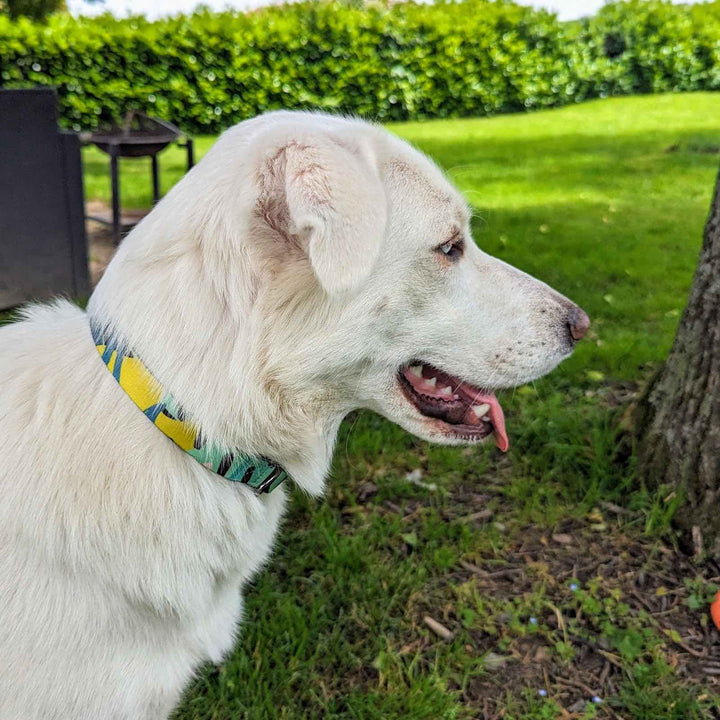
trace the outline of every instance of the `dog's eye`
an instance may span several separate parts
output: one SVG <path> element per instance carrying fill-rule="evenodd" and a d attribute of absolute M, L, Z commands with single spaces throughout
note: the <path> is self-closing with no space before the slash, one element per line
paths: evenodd
<path fill-rule="evenodd" d="M 436 248 L 437 251 L 443 254 L 447 258 L 455 260 L 462 256 L 463 252 L 463 240 L 452 240 L 444 243 Z"/>

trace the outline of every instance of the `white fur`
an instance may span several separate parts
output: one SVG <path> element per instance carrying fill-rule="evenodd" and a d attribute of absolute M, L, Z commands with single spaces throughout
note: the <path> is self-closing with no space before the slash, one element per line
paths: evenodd
<path fill-rule="evenodd" d="M 379 128 L 362 122 L 309 113 L 273 113 L 234 126 L 124 241 L 90 301 L 88 314 L 117 331 L 202 428 L 207 438 L 226 447 L 264 454 L 281 463 L 305 492 L 321 494 L 340 420 L 353 408 L 370 407 L 427 440 L 459 444 L 418 413 L 398 389 L 398 367 L 418 357 L 480 386 L 507 387 L 546 373 L 572 350 L 566 326 L 570 303 L 548 287 L 480 251 L 470 239 L 468 208 L 440 171 L 421 154 Z M 85 313 L 66 301 L 25 309 L 22 321 L 0 329 L 0 703 L 0 720 L 165 719 L 197 667 L 207 659 L 218 662 L 232 646 L 241 614 L 241 587 L 268 558 L 284 507 L 284 488 L 261 497 L 206 470 L 159 432 L 123 392 L 97 356 Z M 451 264 L 434 249 L 455 233 L 466 238 L 465 256 Z"/>

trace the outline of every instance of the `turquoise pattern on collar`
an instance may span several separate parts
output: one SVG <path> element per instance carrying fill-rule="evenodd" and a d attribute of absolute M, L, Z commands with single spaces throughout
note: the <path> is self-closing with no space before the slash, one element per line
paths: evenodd
<path fill-rule="evenodd" d="M 271 492 L 289 476 L 284 469 L 267 458 L 260 456 L 250 456 L 244 453 L 221 451 L 205 441 L 200 430 L 190 421 L 180 407 L 153 376 L 144 364 L 121 343 L 111 338 L 98 324 L 91 321 L 90 326 L 96 348 L 103 362 L 121 387 L 136 405 L 157 428 L 177 445 L 205 467 L 228 480 L 248 485 L 258 494 Z"/>

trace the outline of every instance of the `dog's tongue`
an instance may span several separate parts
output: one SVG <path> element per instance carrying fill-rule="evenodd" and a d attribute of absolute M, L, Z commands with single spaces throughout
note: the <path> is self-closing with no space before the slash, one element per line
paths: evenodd
<path fill-rule="evenodd" d="M 490 412 L 491 421 L 493 425 L 493 432 L 496 445 L 502 452 L 507 452 L 509 446 L 509 442 L 506 431 L 505 424 L 504 414 L 501 406 L 493 394 Z"/>
<path fill-rule="evenodd" d="M 493 426 L 493 433 L 496 446 L 503 452 L 507 452 L 509 445 L 509 441 L 506 432 L 504 414 L 501 406 L 494 393 L 485 394 L 474 391 L 469 392 L 463 388 L 459 388 L 458 392 L 463 395 L 464 399 L 471 403 L 475 408 L 485 404 L 489 405 L 489 409 L 486 414 Z M 475 425 L 480 424 L 481 419 L 475 415 L 474 411 L 470 408 L 467 412 L 465 422 Z"/>

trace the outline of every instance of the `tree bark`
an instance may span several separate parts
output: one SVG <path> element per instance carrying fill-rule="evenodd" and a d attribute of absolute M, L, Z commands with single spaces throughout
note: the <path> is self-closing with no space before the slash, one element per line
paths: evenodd
<path fill-rule="evenodd" d="M 668 484 L 680 491 L 685 500 L 673 520 L 686 537 L 691 536 L 694 526 L 700 529 L 705 545 L 716 557 L 720 557 L 720 175 L 718 175 L 709 216 L 705 227 L 702 247 L 687 306 L 682 317 L 672 349 L 665 363 L 653 379 L 638 404 L 635 424 L 638 443 L 638 468 L 640 477 L 650 488 Z"/>

